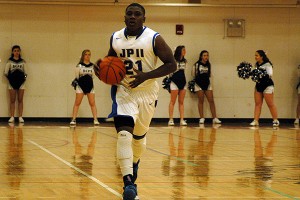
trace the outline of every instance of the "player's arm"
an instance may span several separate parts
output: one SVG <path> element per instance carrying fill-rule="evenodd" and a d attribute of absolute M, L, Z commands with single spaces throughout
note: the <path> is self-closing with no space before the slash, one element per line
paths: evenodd
<path fill-rule="evenodd" d="M 161 36 L 157 36 L 155 42 L 155 52 L 156 54 L 163 63 L 164 64 L 160 66 L 156 69 L 150 72 L 149 72 L 148 76 L 150 78 L 148 79 L 161 77 L 172 73 L 176 71 L 177 68 L 175 59 L 174 58 L 171 48 L 169 47 L 165 41 Z"/>
<path fill-rule="evenodd" d="M 27 72 L 26 74 L 27 70 L 26 71 L 27 67 L 27 64 L 24 60 L 23 72 L 26 80 L 27 76 Z"/>
<path fill-rule="evenodd" d="M 5 67 L 4 74 L 7 78 L 8 76 L 8 75 L 10 67 L 10 63 L 8 61 Z"/>
<path fill-rule="evenodd" d="M 79 79 L 80 73 L 80 67 L 78 64 L 75 69 L 75 78 L 78 79 Z"/>
<path fill-rule="evenodd" d="M 176 69 L 176 62 L 172 53 L 172 51 L 161 36 L 157 36 L 155 40 L 155 52 L 156 54 L 163 63 L 164 64 L 160 66 L 154 70 L 146 73 L 140 71 L 136 69 L 133 70 L 138 74 L 132 76 L 130 77 L 135 78 L 130 84 L 131 87 L 136 87 L 143 82 L 149 79 L 157 78 L 168 75 L 175 71 Z"/>

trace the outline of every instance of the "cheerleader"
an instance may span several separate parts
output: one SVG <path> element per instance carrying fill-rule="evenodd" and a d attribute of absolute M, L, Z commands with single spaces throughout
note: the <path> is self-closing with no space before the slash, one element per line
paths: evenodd
<path fill-rule="evenodd" d="M 198 109 L 200 117 L 199 122 L 199 124 L 204 124 L 205 121 L 203 109 L 204 97 L 205 95 L 207 99 L 210 107 L 210 108 L 213 119 L 212 122 L 215 124 L 221 124 L 221 121 L 217 118 L 215 105 L 213 95 L 212 87 L 210 82 L 211 70 L 211 65 L 209 59 L 209 52 L 205 50 L 201 51 L 201 52 L 199 56 L 199 60 L 194 64 L 194 67 L 192 71 L 192 75 L 194 78 L 196 84 L 195 85 L 195 92 L 197 93 L 198 97 Z"/>
<path fill-rule="evenodd" d="M 296 113 L 296 118 L 294 122 L 294 124 L 298 125 L 299 124 L 300 110 L 300 80 L 299 81 L 299 82 L 297 86 L 298 100 L 297 108 Z M 298 78 L 300 79 L 300 65 L 298 67 Z"/>
<path fill-rule="evenodd" d="M 76 92 L 76 97 L 75 102 L 73 108 L 73 112 L 72 119 L 70 123 L 70 125 L 76 125 L 76 119 L 78 112 L 78 110 L 84 96 L 84 95 L 88 95 L 87 96 L 91 109 L 94 119 L 94 125 L 99 125 L 99 123 L 97 117 L 97 111 L 95 101 L 95 94 L 93 85 L 94 65 L 94 64 L 90 62 L 91 54 L 90 50 L 84 50 L 82 53 L 80 61 L 76 67 L 75 72 L 76 79 L 72 82 Z"/>
<path fill-rule="evenodd" d="M 170 91 L 171 97 L 169 105 L 169 120 L 168 125 L 170 126 L 174 126 L 174 122 L 173 118 L 174 106 L 178 95 L 178 100 L 180 116 L 180 125 L 184 126 L 188 125 L 184 119 L 184 100 L 186 92 L 186 83 L 185 70 L 187 66 L 187 61 L 184 56 L 186 55 L 186 51 L 185 46 L 178 46 L 175 51 L 174 53 L 174 57 L 176 61 L 177 65 L 177 69 L 174 73 L 170 74 L 170 81 L 171 79 L 170 87 Z"/>
<path fill-rule="evenodd" d="M 266 71 L 268 76 L 264 76 L 261 81 L 256 83 L 254 94 L 255 104 L 254 116 L 254 120 L 249 124 L 252 126 L 258 126 L 259 124 L 259 119 L 261 112 L 263 101 L 264 98 L 265 100 L 271 113 L 273 120 L 273 126 L 275 127 L 279 126 L 279 123 L 277 115 L 277 109 L 274 103 L 274 83 L 272 79 L 273 73 L 273 66 L 271 62 L 263 50 L 258 50 L 255 52 L 256 68 L 267 70 Z"/>
<path fill-rule="evenodd" d="M 13 123 L 14 121 L 15 103 L 17 98 L 18 105 L 19 123 L 24 123 L 24 119 L 22 118 L 23 110 L 23 98 L 24 94 L 26 77 L 27 77 L 26 72 L 26 63 L 24 59 L 22 59 L 21 54 L 21 50 L 20 46 L 16 45 L 15 44 L 12 48 L 12 52 L 11 56 L 8 60 L 5 68 L 4 75 L 7 77 L 8 81 L 8 87 L 10 98 L 10 118 L 8 121 L 9 123 Z"/>

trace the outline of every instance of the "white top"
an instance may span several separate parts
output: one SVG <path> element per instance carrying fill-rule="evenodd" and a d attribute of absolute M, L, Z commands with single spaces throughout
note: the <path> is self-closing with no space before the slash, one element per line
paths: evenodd
<path fill-rule="evenodd" d="M 78 80 L 81 76 L 90 75 L 92 78 L 94 74 L 94 65 L 95 64 L 91 63 L 88 65 L 82 64 L 84 63 L 80 63 L 76 66 L 75 71 L 75 76 Z"/>
<path fill-rule="evenodd" d="M 129 77 L 134 74 L 133 67 L 143 72 L 147 72 L 152 71 L 156 69 L 157 57 L 154 51 L 155 42 L 155 38 L 160 34 L 147 27 L 143 27 L 143 31 L 140 35 L 136 36 L 130 36 L 126 35 L 126 28 L 121 29 L 121 30 L 114 33 L 112 37 L 111 46 L 117 54 L 120 59 L 123 60 L 126 68 L 126 76 L 121 82 L 126 88 L 131 89 L 129 86 L 129 82 L 133 79 Z M 156 79 L 149 79 L 144 82 L 135 88 L 136 89 L 141 88 L 139 89 L 147 88 L 153 85 Z"/>
<path fill-rule="evenodd" d="M 272 65 L 268 62 L 266 63 L 262 64 L 264 65 L 259 66 L 259 68 L 264 69 L 266 70 L 268 75 L 269 75 L 270 79 L 273 75 L 273 69 Z"/>
<path fill-rule="evenodd" d="M 9 72 L 9 71 L 14 72 L 15 70 L 19 70 L 23 72 L 25 75 L 26 73 L 25 67 L 26 69 L 26 64 L 25 60 L 22 59 L 21 61 L 17 61 L 9 59 L 7 62 L 6 67 L 5 65 L 4 75 L 7 76 Z"/>

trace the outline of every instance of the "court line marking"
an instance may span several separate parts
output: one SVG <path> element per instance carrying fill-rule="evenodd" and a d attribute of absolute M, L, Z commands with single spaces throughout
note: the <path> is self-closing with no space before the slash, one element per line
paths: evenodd
<path fill-rule="evenodd" d="M 265 190 L 267 190 L 280 195 L 285 197 L 288 198 L 296 200 L 300 200 L 298 199 L 300 198 L 294 197 L 290 195 L 274 189 L 267 187 L 261 187 Z"/>
<path fill-rule="evenodd" d="M 96 183 L 116 196 L 120 198 L 122 198 L 122 195 L 99 180 L 93 176 L 90 175 L 78 168 L 73 165 L 65 160 L 61 158 L 55 154 L 48 150 L 42 146 L 31 140 L 27 139 L 27 141 L 36 146 L 45 152 L 49 154 L 55 158 L 68 166 L 73 169 L 82 174 Z"/>

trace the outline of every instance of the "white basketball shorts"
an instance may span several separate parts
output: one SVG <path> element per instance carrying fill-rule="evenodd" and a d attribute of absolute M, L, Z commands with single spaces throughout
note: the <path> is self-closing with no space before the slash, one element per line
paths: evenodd
<path fill-rule="evenodd" d="M 129 89 L 121 85 L 116 86 L 112 86 L 112 93 L 111 91 L 113 101 L 112 112 L 108 117 L 125 116 L 131 116 L 135 123 L 133 135 L 141 136 L 148 132 L 151 121 L 154 114 L 155 109 L 157 102 L 159 87 L 158 83 L 156 81 L 149 87 L 141 89 L 137 88 L 133 89 Z"/>

